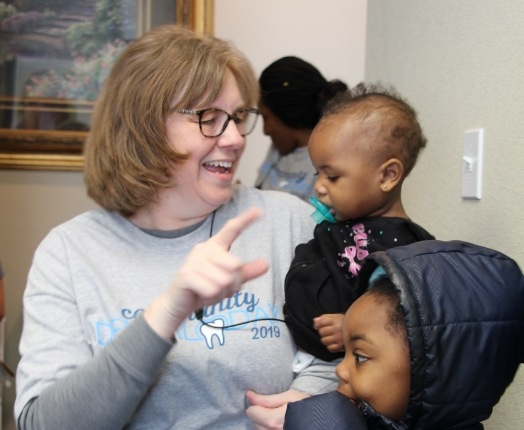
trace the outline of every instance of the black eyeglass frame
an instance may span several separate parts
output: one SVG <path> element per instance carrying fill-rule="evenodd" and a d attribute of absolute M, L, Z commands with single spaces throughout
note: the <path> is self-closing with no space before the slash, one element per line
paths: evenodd
<path fill-rule="evenodd" d="M 233 120 L 235 124 L 239 123 L 240 119 L 238 116 L 239 113 L 247 112 L 248 113 L 255 114 L 255 120 L 254 120 L 250 130 L 248 130 L 245 134 L 239 133 L 244 137 L 250 134 L 254 129 L 256 125 L 258 118 L 259 114 L 259 110 L 255 108 L 248 108 L 240 109 L 234 113 L 230 114 L 222 109 L 214 108 L 208 108 L 200 110 L 183 109 L 175 111 L 178 113 L 193 115 L 197 115 L 198 117 L 199 128 L 202 135 L 205 137 L 213 138 L 218 137 L 223 134 L 227 127 L 230 121 Z M 223 125 L 221 130 L 218 134 L 211 136 L 206 135 L 203 130 L 202 125 L 202 118 L 205 113 L 210 111 L 221 112 L 227 115 L 227 118 Z"/>

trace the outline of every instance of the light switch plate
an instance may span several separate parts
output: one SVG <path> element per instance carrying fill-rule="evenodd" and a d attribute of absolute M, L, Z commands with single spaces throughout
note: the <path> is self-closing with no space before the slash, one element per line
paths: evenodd
<path fill-rule="evenodd" d="M 477 129 L 473 130 L 464 131 L 462 167 L 462 197 L 466 199 L 481 199 L 482 181 L 483 129 Z"/>

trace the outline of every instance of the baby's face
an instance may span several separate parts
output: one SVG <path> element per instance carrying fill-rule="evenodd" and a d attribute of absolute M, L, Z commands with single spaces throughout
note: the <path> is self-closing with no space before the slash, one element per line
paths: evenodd
<path fill-rule="evenodd" d="M 380 215 L 387 198 L 381 189 L 382 180 L 381 161 L 368 150 L 364 149 L 367 145 L 366 139 L 375 138 L 366 130 L 365 132 L 355 120 L 346 118 L 342 115 L 334 115 L 323 120 L 315 127 L 309 141 L 308 148 L 310 157 L 314 166 L 318 173 L 315 189 L 321 202 L 331 207 L 337 221 L 354 220 L 367 216 Z"/>
<path fill-rule="evenodd" d="M 409 348 L 401 334 L 392 334 L 392 329 L 388 317 L 389 305 L 382 300 L 377 300 L 377 296 L 369 293 L 362 296 L 354 302 L 345 315 L 343 328 L 344 332 L 345 358 L 337 367 L 337 373 L 339 380 L 338 391 L 358 403 L 364 401 L 374 408 L 378 413 L 399 422 L 405 415 L 409 398 L 410 382 L 410 367 Z"/>

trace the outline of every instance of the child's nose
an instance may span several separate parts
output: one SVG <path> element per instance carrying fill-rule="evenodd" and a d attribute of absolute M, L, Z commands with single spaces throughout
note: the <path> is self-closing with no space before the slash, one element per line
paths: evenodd
<path fill-rule="evenodd" d="M 322 181 L 322 180 L 319 176 L 316 181 L 314 187 L 315 191 L 319 196 L 327 194 L 326 193 L 326 188 L 323 186 Z"/>
<path fill-rule="evenodd" d="M 348 373 L 346 359 L 345 357 L 336 367 L 336 374 L 339 379 L 343 382 L 347 382 L 348 378 Z"/>
<path fill-rule="evenodd" d="M 344 358 L 342 362 L 337 365 L 336 369 L 336 373 L 339 379 L 339 383 L 337 389 L 339 392 L 352 399 L 356 399 L 352 388 L 350 379 L 349 374 L 348 364 Z"/>

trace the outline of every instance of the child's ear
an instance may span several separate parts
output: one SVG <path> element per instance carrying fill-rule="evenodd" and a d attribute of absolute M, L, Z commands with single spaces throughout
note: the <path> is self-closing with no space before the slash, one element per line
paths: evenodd
<path fill-rule="evenodd" d="M 399 160 L 395 158 L 392 158 L 383 163 L 380 168 L 382 176 L 381 181 L 381 189 L 385 192 L 389 192 L 395 188 L 399 184 L 403 178 L 404 168 L 403 163 Z"/>

